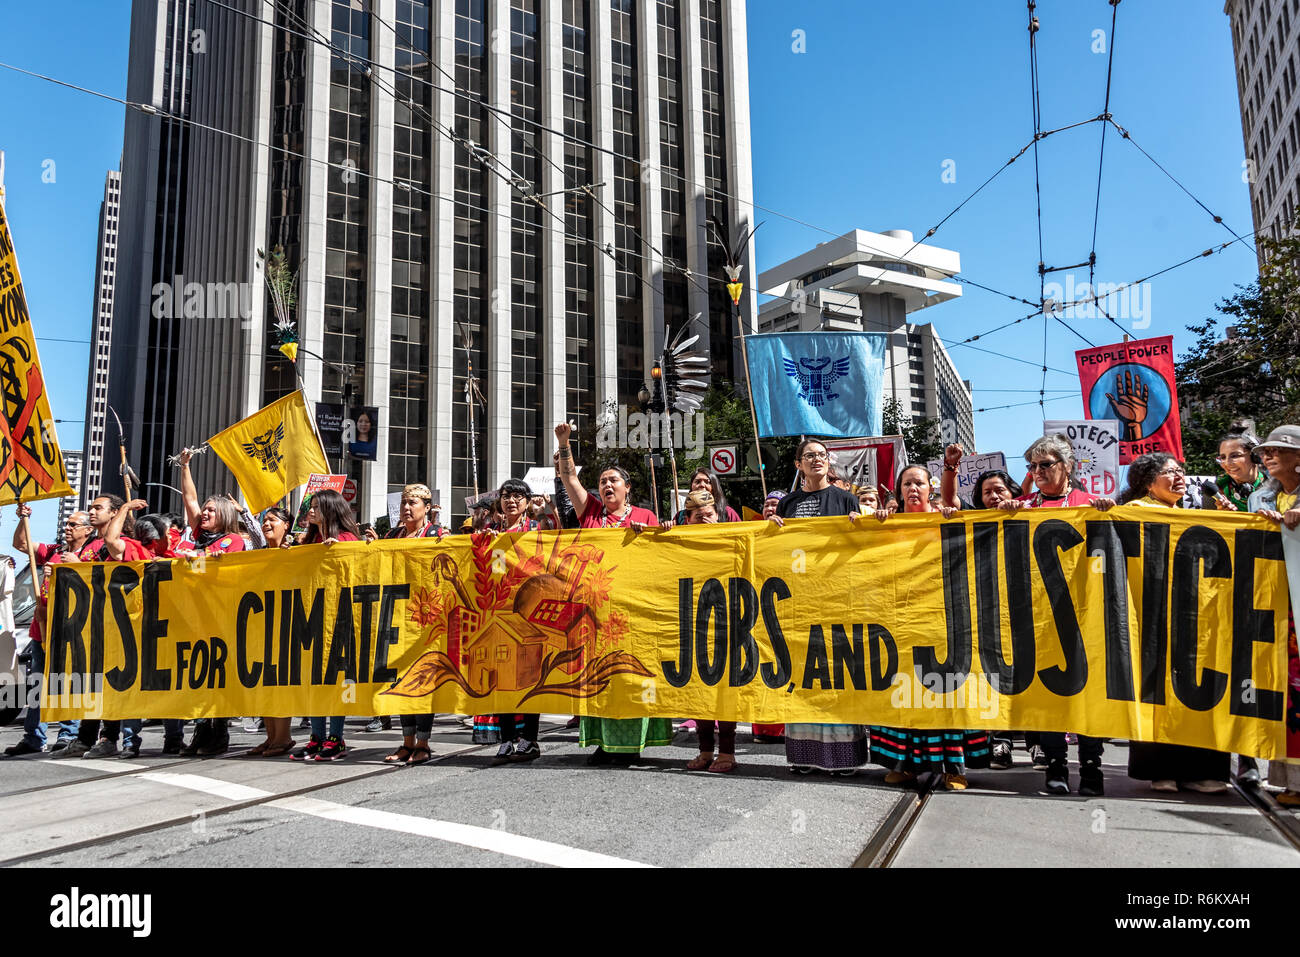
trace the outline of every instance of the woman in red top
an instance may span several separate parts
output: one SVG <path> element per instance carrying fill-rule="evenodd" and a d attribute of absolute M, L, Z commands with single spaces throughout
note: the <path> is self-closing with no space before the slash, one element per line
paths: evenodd
<path fill-rule="evenodd" d="M 305 519 L 307 528 L 299 544 L 323 543 L 326 547 L 341 542 L 361 541 L 360 531 L 350 508 L 340 492 L 326 489 L 316 492 L 313 496 Z M 344 715 L 329 716 L 328 734 L 326 734 L 326 717 L 311 716 L 312 736 L 306 746 L 292 753 L 291 760 L 333 761 L 345 757 L 347 749 L 343 739 Z"/>
<path fill-rule="evenodd" d="M 1073 507 L 1094 504 L 1094 497 L 1074 483 L 1075 462 L 1073 449 L 1066 435 L 1056 434 L 1037 439 L 1026 451 L 1024 456 L 1037 491 L 999 504 L 997 509 L 1014 512 L 1024 508 Z M 1069 794 L 1068 752 L 1065 732 L 1045 732 L 1038 735 L 1042 754 L 1033 754 L 1035 769 L 1045 765 L 1046 780 L 1044 789 L 1048 794 L 1063 795 Z M 1079 795 L 1084 796 L 1100 796 L 1105 792 L 1101 767 L 1104 739 L 1080 735 L 1078 739 L 1080 770 Z M 1108 507 L 1111 503 L 1106 499 L 1100 507 Z"/>
<path fill-rule="evenodd" d="M 227 496 L 209 498 L 200 506 L 197 490 L 189 466 L 193 451 L 187 448 L 177 457 L 181 472 L 180 479 L 186 516 L 193 538 L 193 545 L 182 545 L 175 549 L 177 557 L 189 557 L 193 555 L 214 555 L 242 551 L 245 545 L 241 530 L 239 506 Z"/>
<path fill-rule="evenodd" d="M 631 505 L 627 500 L 631 490 L 628 474 L 615 465 L 602 470 L 598 478 L 598 496 L 590 495 L 578 478 L 570 444 L 572 426 L 562 422 L 554 428 L 558 443 L 558 466 L 559 476 L 579 519 L 579 526 L 584 529 L 627 528 L 635 532 L 660 525 L 656 517 L 650 510 Z M 579 746 L 597 745 L 588 763 L 594 765 L 616 764 L 626 766 L 634 764 L 644 747 L 669 745 L 672 738 L 672 721 L 665 718 L 610 719 L 583 715 L 580 722 Z"/>

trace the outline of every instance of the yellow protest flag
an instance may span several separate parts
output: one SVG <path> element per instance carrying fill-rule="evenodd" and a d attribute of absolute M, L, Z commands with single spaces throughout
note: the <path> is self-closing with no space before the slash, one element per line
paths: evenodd
<path fill-rule="evenodd" d="M 256 512 L 275 504 L 291 490 L 306 483 L 311 473 L 329 473 L 329 467 L 320 441 L 314 429 L 302 393 L 299 389 L 209 439 L 207 443 L 235 476 L 251 510 Z"/>
<path fill-rule="evenodd" d="M 762 514 L 746 506 L 742 506 L 742 519 L 747 521 L 752 520 L 762 520 Z"/>
<path fill-rule="evenodd" d="M 0 202 L 0 504 L 53 498 L 76 494 L 69 485 L 40 365 L 8 220 Z"/>

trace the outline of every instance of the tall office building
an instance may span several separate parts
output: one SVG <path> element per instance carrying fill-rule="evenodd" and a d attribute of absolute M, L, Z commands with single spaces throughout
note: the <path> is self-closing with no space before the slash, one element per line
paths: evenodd
<path fill-rule="evenodd" d="M 958 252 L 916 242 L 907 230 L 892 230 L 882 233 L 854 230 L 765 271 L 757 280 L 760 292 L 774 297 L 760 307 L 759 326 L 761 332 L 860 331 L 886 334 L 883 397 L 896 399 L 913 419 L 938 419 L 943 430 L 970 451 L 975 449 L 972 390 L 969 381 L 963 380 L 932 326 L 908 322 L 911 313 L 961 296 L 961 285 L 950 280 L 961 270 Z"/>
<path fill-rule="evenodd" d="M 69 516 L 75 511 L 85 508 L 86 491 L 83 450 L 63 450 L 62 453 L 69 486 L 79 494 L 60 497 L 57 523 L 53 537 L 47 540 L 53 542 L 62 542 L 64 526 Z"/>
<path fill-rule="evenodd" d="M 121 249 L 134 265 L 132 287 L 118 289 L 118 308 L 137 317 L 113 349 L 133 354 L 129 438 L 146 480 L 168 481 L 165 459 L 301 384 L 310 400 L 378 409 L 377 461 L 333 460 L 359 482 L 363 516 L 383 514 L 386 494 L 416 480 L 429 483 L 462 514 L 464 496 L 550 460 L 557 421 L 590 422 L 606 400 L 633 402 L 666 333 L 701 315 L 696 327 L 720 377 L 734 378 L 738 362 L 721 249 L 707 234 L 709 216 L 743 229 L 753 216 L 744 0 L 385 0 L 230 0 L 235 10 L 191 0 L 135 0 L 128 97 L 247 138 L 243 141 L 159 116 L 128 116 L 122 199 L 150 234 Z M 255 251 L 281 248 L 298 277 L 299 362 L 293 368 L 273 347 L 273 322 Z M 182 276 L 204 303 L 231 301 L 212 285 L 237 283 L 239 314 L 159 318 L 155 289 Z M 465 384 L 470 360 L 486 401 L 474 410 L 475 456 Z M 198 458 L 201 489 L 230 483 L 212 456 Z M 741 320 L 753 332 L 757 315 L 750 296 Z M 753 276 L 753 243 L 743 253 L 748 278 Z"/>
<path fill-rule="evenodd" d="M 1297 96 L 1297 78 L 1300 73 L 1300 0 L 1227 0 L 1223 11 L 1229 18 L 1233 41 L 1254 227 L 1275 238 L 1284 234 L 1300 215 L 1300 100 Z"/>
<path fill-rule="evenodd" d="M 110 373 L 114 290 L 116 277 L 121 177 L 120 171 L 109 171 L 106 176 L 104 194 L 100 212 L 90 341 L 91 347 L 84 429 L 82 481 L 79 494 L 82 509 L 104 486 L 104 475 L 117 475 L 117 469 L 106 467 L 105 449 Z"/>

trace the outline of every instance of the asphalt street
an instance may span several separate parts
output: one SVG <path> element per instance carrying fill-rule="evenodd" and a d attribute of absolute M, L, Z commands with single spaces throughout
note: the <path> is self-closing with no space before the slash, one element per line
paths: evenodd
<path fill-rule="evenodd" d="M 230 753 L 209 759 L 161 758 L 161 727 L 146 727 L 142 758 L 56 761 L 44 754 L 0 761 L 0 864 L 37 867 L 460 866 L 850 867 L 900 803 L 900 792 L 883 784 L 883 770 L 870 767 L 852 778 L 794 777 L 786 769 L 782 745 L 754 744 L 745 725 L 738 736 L 738 770 L 729 776 L 684 770 L 696 752 L 693 735 L 680 731 L 671 747 L 649 749 L 634 768 L 591 768 L 562 715 L 543 718 L 542 758 L 530 764 L 493 767 L 494 746 L 475 746 L 459 719 L 440 715 L 433 733 L 434 762 L 398 769 L 381 761 L 400 741 L 400 731 L 365 733 L 363 719 L 350 719 L 345 735 L 351 750 L 343 762 L 310 764 L 245 756 L 262 737 L 233 728 Z M 899 845 L 891 866 L 1300 866 L 1300 854 L 1268 819 L 1239 795 L 1156 795 L 1124 776 L 1125 748 L 1109 745 L 1105 798 L 1049 798 L 1037 793 L 1043 779 L 1019 749 L 1011 771 L 973 771 L 969 792 L 932 794 Z M 19 727 L 0 728 L 0 748 L 17 741 Z"/>

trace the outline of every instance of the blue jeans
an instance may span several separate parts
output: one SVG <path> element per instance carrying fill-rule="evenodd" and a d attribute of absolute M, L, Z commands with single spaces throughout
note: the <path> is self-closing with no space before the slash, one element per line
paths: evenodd
<path fill-rule="evenodd" d="M 326 717 L 310 717 L 312 736 L 318 740 L 323 741 L 326 736 Z M 329 736 L 341 738 L 344 725 L 344 716 L 330 716 L 329 720 Z"/>
<path fill-rule="evenodd" d="M 31 658 L 26 671 L 26 688 L 27 706 L 24 722 L 23 743 L 34 748 L 43 748 L 45 744 L 47 727 L 46 723 L 40 720 L 40 693 L 45 667 L 45 655 L 43 643 L 33 641 L 29 646 Z M 65 742 L 76 736 L 79 721 L 64 721 L 59 724 L 58 740 Z"/>

